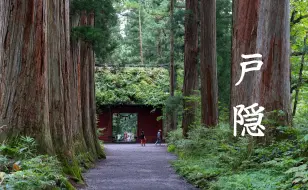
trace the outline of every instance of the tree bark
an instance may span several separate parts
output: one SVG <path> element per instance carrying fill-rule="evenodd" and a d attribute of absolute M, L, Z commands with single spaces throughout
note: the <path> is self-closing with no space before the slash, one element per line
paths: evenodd
<path fill-rule="evenodd" d="M 86 56 L 83 54 L 81 54 L 81 41 L 79 40 L 71 40 L 71 51 L 72 65 L 74 73 L 75 73 L 74 78 L 74 91 L 72 97 L 77 96 L 72 103 L 76 106 L 75 109 L 75 119 L 73 131 L 74 145 L 76 149 L 76 151 L 81 152 L 88 152 L 89 150 L 93 150 L 93 148 L 88 148 L 87 145 L 83 128 L 85 127 L 82 123 L 82 118 L 84 114 L 85 107 L 82 107 L 82 98 L 84 95 L 81 89 L 82 80 L 86 80 L 82 77 L 83 73 L 82 66 L 84 62 L 84 59 L 80 56 Z M 82 14 L 78 15 L 78 14 L 71 15 L 71 28 L 76 27 L 81 25 L 81 15 L 85 17 L 84 13 Z M 94 157 L 94 155 L 91 151 L 91 156 Z"/>
<path fill-rule="evenodd" d="M 141 15 L 141 1 L 139 1 L 139 17 L 138 15 L 139 21 L 139 33 L 140 49 L 140 59 L 142 66 L 144 63 L 143 53 L 143 49 L 142 34 L 142 30 Z"/>
<path fill-rule="evenodd" d="M 230 122 L 233 126 L 233 107 L 241 104 L 248 106 L 257 103 L 265 108 L 265 112 L 270 112 L 274 110 L 281 110 L 285 112 L 284 123 L 288 125 L 291 123 L 290 92 L 290 63 L 289 59 L 290 53 L 290 45 L 289 41 L 290 35 L 289 0 L 273 0 L 269 1 L 265 0 L 249 0 L 245 1 L 235 0 L 233 3 L 233 27 L 232 50 L 231 85 L 231 111 Z M 234 85 L 239 81 L 242 70 L 240 63 L 244 61 L 241 57 L 242 54 L 255 54 L 257 53 L 261 54 L 263 63 L 260 71 L 254 71 L 246 73 L 242 82 L 237 86 Z"/>
<path fill-rule="evenodd" d="M 48 70 L 49 97 L 49 121 L 53 139 L 53 143 L 57 153 L 64 151 L 65 155 L 60 155 L 63 158 L 73 158 L 75 154 L 73 133 L 77 123 L 75 123 L 76 117 L 77 104 L 73 104 L 77 101 L 76 90 L 74 85 L 75 81 L 74 81 L 76 73 L 73 69 L 74 69 L 71 58 L 70 37 L 69 3 L 69 1 L 63 1 L 63 3 L 59 3 L 59 1 L 49 1 L 49 10 L 59 14 L 48 14 L 47 19 L 54 31 L 50 32 L 48 36 L 48 45 L 47 49 L 48 53 L 48 59 L 50 62 Z"/>
<path fill-rule="evenodd" d="M 5 0 L 0 2 L 0 50 L 0 125 L 1 131 L 0 140 L 20 135 L 29 135 L 36 139 L 41 152 L 58 155 L 63 161 L 74 160 L 75 153 L 80 154 L 92 151 L 94 160 L 101 153 L 96 135 L 94 92 L 94 55 L 90 45 L 82 45 L 76 42 L 70 42 L 70 34 L 71 28 L 70 23 L 69 0 L 58 1 L 54 0 L 45 1 L 41 0 L 26 1 L 12 0 Z M 93 25 L 94 19 L 92 14 L 88 21 Z M 80 125 L 85 120 L 86 125 Z M 87 144 L 88 140 L 92 142 Z"/>
<path fill-rule="evenodd" d="M 211 0 L 207 1 L 201 1 L 200 13 L 201 29 L 201 46 L 200 50 L 201 80 L 201 123 L 208 127 L 212 126 L 216 126 L 218 123 L 218 90 L 217 71 L 216 48 L 216 0 Z"/>
<path fill-rule="evenodd" d="M 174 0 L 170 0 L 170 97 L 172 98 L 174 97 L 175 85 L 175 75 L 174 58 L 174 27 L 173 22 L 174 18 Z M 170 119 L 169 126 L 167 131 L 175 130 L 176 129 L 177 111 L 178 110 L 173 110 L 169 113 L 169 117 L 168 118 Z"/>
<path fill-rule="evenodd" d="M 174 27 L 173 23 L 174 9 L 174 0 L 170 0 L 170 95 L 173 96 L 174 96 L 174 89 L 175 91 L 174 83 L 175 85 L 174 78 Z"/>
<path fill-rule="evenodd" d="M 1 31 L 0 38 L 1 42 L 0 71 L 0 126 L 4 126 L 1 132 L 1 140 L 21 134 L 26 135 L 30 135 L 36 138 L 39 143 L 41 149 L 48 153 L 54 153 L 54 150 L 49 120 L 49 105 L 48 94 L 49 90 L 48 83 L 48 66 L 50 61 L 48 59 L 48 35 L 56 29 L 51 27 L 47 30 L 50 25 L 47 18 L 47 14 L 56 14 L 48 9 L 48 3 L 42 0 L 29 1 L 6 0 L 1 2 L 0 12 L 1 16 Z"/>
<path fill-rule="evenodd" d="M 187 97 L 191 96 L 196 95 L 196 91 L 198 87 L 198 73 L 197 68 L 198 46 L 198 20 L 197 16 L 198 8 L 198 0 L 186 0 L 186 11 L 187 13 L 185 17 L 185 42 L 184 65 L 184 73 L 183 94 L 184 98 L 183 107 L 184 108 L 182 124 L 183 132 L 184 137 L 187 137 L 187 133 L 191 124 L 195 121 L 196 109 L 197 105 L 196 101 L 188 100 L 187 101 Z"/>
<path fill-rule="evenodd" d="M 161 29 L 158 29 L 157 44 L 157 57 L 160 59 L 162 56 L 162 48 L 161 45 L 162 47 L 161 42 Z"/>
<path fill-rule="evenodd" d="M 294 103 L 293 112 L 293 116 L 295 116 L 296 112 L 297 104 L 298 100 L 299 90 L 302 84 L 302 77 L 304 64 L 305 60 L 306 46 L 306 42 L 308 34 L 308 31 L 307 34 L 304 39 L 303 54 L 301 58 L 301 62 L 299 74 L 298 78 L 298 82 L 296 87 L 296 91 Z"/>
<path fill-rule="evenodd" d="M 95 69 L 94 65 L 95 63 L 94 54 L 91 43 L 80 41 L 74 43 L 73 52 L 77 58 L 74 63 L 79 68 L 78 75 L 78 100 L 80 104 L 80 114 L 81 128 L 82 130 L 81 135 L 76 134 L 76 137 L 79 137 L 79 142 L 78 143 L 83 149 L 85 143 L 88 151 L 94 159 L 102 156 L 102 152 L 97 140 L 98 139 L 96 131 L 96 119 L 95 96 L 94 69 Z M 78 26 L 94 26 L 94 14 L 83 11 L 80 17 L 78 22 L 73 24 Z"/>

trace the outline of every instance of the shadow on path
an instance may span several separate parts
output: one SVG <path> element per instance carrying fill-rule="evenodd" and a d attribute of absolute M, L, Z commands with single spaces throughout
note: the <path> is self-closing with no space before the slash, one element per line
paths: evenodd
<path fill-rule="evenodd" d="M 105 149 L 108 159 L 98 162 L 95 168 L 88 171 L 85 175 L 87 186 L 82 189 L 95 190 L 197 190 L 193 186 L 189 184 L 176 174 L 169 162 L 176 159 L 176 157 L 166 151 L 166 145 L 156 146 L 153 144 L 147 144 L 144 148 L 139 144 L 109 144 L 105 145 Z"/>

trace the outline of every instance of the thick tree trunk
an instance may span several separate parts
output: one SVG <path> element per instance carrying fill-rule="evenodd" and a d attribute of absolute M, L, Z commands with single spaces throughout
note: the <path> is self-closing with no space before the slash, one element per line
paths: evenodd
<path fill-rule="evenodd" d="M 76 40 L 71 40 L 71 53 L 72 65 L 74 73 L 74 96 L 78 95 L 77 96 L 76 100 L 73 102 L 76 107 L 75 108 L 75 118 L 75 126 L 73 129 L 73 134 L 75 145 L 77 149 L 77 151 L 81 151 L 86 149 L 86 145 L 83 131 L 81 115 L 82 115 L 81 98 L 82 94 L 81 89 L 81 64 L 80 41 Z M 71 28 L 75 27 L 80 25 L 80 15 L 71 15 Z"/>
<path fill-rule="evenodd" d="M 58 1 L 48 1 L 48 10 L 52 13 L 58 13 L 56 14 L 48 14 L 46 15 L 50 30 L 47 35 L 47 39 L 48 43 L 47 47 L 48 73 L 48 77 L 49 91 L 48 95 L 49 99 L 49 128 L 50 126 L 54 146 L 58 154 L 64 151 L 66 153 L 62 156 L 64 157 L 72 158 L 74 153 L 73 146 L 73 119 L 70 114 L 76 110 L 72 102 L 78 97 L 74 96 L 70 96 L 73 86 L 72 76 L 74 74 L 71 72 L 72 68 L 70 53 L 70 37 L 69 14 L 69 1 L 64 1 L 61 3 Z"/>
<path fill-rule="evenodd" d="M 78 92 L 81 110 L 81 126 L 83 135 L 78 144 L 85 142 L 88 150 L 92 155 L 95 158 L 102 156 L 102 152 L 97 140 L 96 127 L 96 119 L 95 96 L 94 69 L 95 60 L 92 45 L 86 42 L 81 41 L 77 42 L 73 42 L 75 47 L 71 48 L 76 50 L 77 47 L 77 56 L 78 58 L 74 61 L 79 61 L 73 65 L 78 65 L 79 71 L 78 79 L 79 85 Z M 80 18 L 79 26 L 94 26 L 94 14 L 83 12 Z"/>
<path fill-rule="evenodd" d="M 201 71 L 200 73 L 201 75 L 201 123 L 208 127 L 212 126 L 216 126 L 218 123 L 218 90 L 217 71 L 216 48 L 216 0 L 210 0 L 208 1 L 201 1 L 200 14 L 201 26 L 200 24 L 201 32 L 200 34 L 201 38 L 200 59 Z"/>
<path fill-rule="evenodd" d="M 94 56 L 91 46 L 84 43 L 72 42 L 73 49 L 70 45 L 70 27 L 69 0 L 58 1 L 54 0 L 45 1 L 41 0 L 26 1 L 10 0 L 0 1 L 0 69 L 0 120 L 1 140 L 19 135 L 28 135 L 36 138 L 41 151 L 52 154 L 57 154 L 64 162 L 68 159 L 73 160 L 77 150 L 79 154 L 90 152 L 95 160 L 101 152 L 96 135 L 94 92 Z M 90 15 L 88 23 L 94 24 L 94 16 Z"/>
<path fill-rule="evenodd" d="M 289 5 L 289 0 L 257 0 L 249 0 L 245 1 L 235 0 L 233 3 L 233 29 L 232 50 L 231 105 L 231 113 L 230 122 L 233 126 L 233 107 L 241 104 L 248 106 L 257 103 L 265 108 L 265 112 L 270 112 L 274 110 L 281 110 L 285 112 L 284 123 L 291 124 L 290 93 L 290 64 L 289 60 L 290 50 L 290 44 L 289 40 L 290 34 Z M 241 58 L 241 54 L 256 54 L 258 53 L 262 55 L 263 65 L 259 71 L 253 71 L 246 73 L 242 82 L 237 86 L 234 85 L 239 81 L 242 70 L 240 63 L 246 61 Z"/>
<path fill-rule="evenodd" d="M 36 138 L 39 143 L 41 149 L 49 153 L 54 153 L 53 143 L 49 123 L 48 75 L 48 66 L 50 62 L 48 59 L 48 35 L 56 30 L 48 21 L 47 14 L 58 14 L 60 13 L 51 12 L 47 2 L 42 0 L 29 1 L 6 0 L 1 2 L 0 12 L 1 18 L 1 29 L 0 38 L 1 42 L 0 63 L 0 126 L 4 126 L 1 132 L 2 139 L 7 138 L 21 134 L 26 135 L 30 135 Z"/>
<path fill-rule="evenodd" d="M 301 58 L 301 61 L 299 73 L 298 80 L 296 88 L 296 92 L 294 102 L 293 111 L 292 115 L 295 116 L 296 112 L 297 105 L 298 101 L 299 90 L 302 84 L 302 80 L 303 70 L 305 60 L 306 50 L 306 42 L 308 34 L 308 31 L 307 34 L 304 39 L 303 54 Z"/>
<path fill-rule="evenodd" d="M 185 18 L 185 43 L 184 66 L 184 79 L 183 90 L 184 102 L 183 106 L 184 108 L 182 124 L 183 134 L 186 138 L 189 127 L 195 120 L 196 109 L 197 105 L 196 101 L 187 100 L 185 97 L 192 96 L 196 94 L 195 90 L 197 90 L 198 84 L 197 60 L 198 54 L 198 25 L 197 20 L 198 20 L 197 16 L 198 8 L 198 0 L 186 0 L 186 8 L 187 14 Z"/>

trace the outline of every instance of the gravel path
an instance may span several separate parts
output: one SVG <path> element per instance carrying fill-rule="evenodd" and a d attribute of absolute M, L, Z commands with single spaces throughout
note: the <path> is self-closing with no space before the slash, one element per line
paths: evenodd
<path fill-rule="evenodd" d="M 166 145 L 156 146 L 153 144 L 148 144 L 144 147 L 138 144 L 105 144 L 105 150 L 108 158 L 99 162 L 95 168 L 88 171 L 85 176 L 87 187 L 82 189 L 95 190 L 197 190 L 193 186 L 187 183 L 175 173 L 175 172 L 168 161 L 176 159 L 176 157 L 166 151 Z"/>

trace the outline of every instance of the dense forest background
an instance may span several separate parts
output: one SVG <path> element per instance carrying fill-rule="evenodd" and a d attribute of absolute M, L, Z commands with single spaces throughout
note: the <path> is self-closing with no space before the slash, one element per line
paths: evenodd
<path fill-rule="evenodd" d="M 132 67 L 142 73 L 147 72 L 146 76 L 152 76 L 147 68 L 158 67 L 169 71 L 169 83 L 155 80 L 151 82 L 163 90 L 154 91 L 162 104 L 152 101 L 152 94 L 144 93 L 145 104 L 163 107 L 165 113 L 163 117 L 168 139 L 168 150 L 177 153 L 180 159 L 173 164 L 177 171 L 192 183 L 203 189 L 303 189 L 307 188 L 307 159 L 306 155 L 307 145 L 307 116 L 308 112 L 307 101 L 308 74 L 307 69 L 307 51 L 308 5 L 308 1 L 284 1 L 284 5 L 276 3 L 265 5 L 274 14 L 268 15 L 287 21 L 280 27 L 267 25 L 264 34 L 268 31 L 273 31 L 274 35 L 288 36 L 288 40 L 283 46 L 287 49 L 290 43 L 289 54 L 274 54 L 281 60 L 291 60 L 283 62 L 281 66 L 288 64 L 291 71 L 289 78 L 283 78 L 279 73 L 273 74 L 272 80 L 287 80 L 291 83 L 275 89 L 274 96 L 290 97 L 289 106 L 284 107 L 272 105 L 262 122 L 266 127 L 266 136 L 263 140 L 246 137 L 234 138 L 232 132 L 232 114 L 234 102 L 243 101 L 248 104 L 245 97 L 257 100 L 250 88 L 253 79 L 246 84 L 240 92 L 231 88 L 235 81 L 231 77 L 231 62 L 239 65 L 240 59 L 232 60 L 232 42 L 241 39 L 234 39 L 234 32 L 242 28 L 235 28 L 237 19 L 244 19 L 233 14 L 235 6 L 243 6 L 238 11 L 248 10 L 246 14 L 253 12 L 258 8 L 252 6 L 248 9 L 249 4 L 238 1 L 216 0 L 216 42 L 217 84 L 219 123 L 215 128 L 207 128 L 207 122 L 202 113 L 202 97 L 206 96 L 202 91 L 202 57 L 202 47 L 207 47 L 201 43 L 211 43 L 202 36 L 204 23 L 201 16 L 205 15 L 202 3 L 198 5 L 197 1 L 147 0 L 141 1 L 123 0 L 115 3 L 118 22 L 111 28 L 112 34 L 111 39 L 116 45 L 110 54 L 103 59 L 97 59 L 97 66 L 105 68 L 113 68 L 114 74 L 103 74 L 97 77 L 98 86 L 105 84 L 123 84 L 123 77 L 114 77 L 112 83 L 108 76 L 121 75 L 125 69 Z M 130 97 L 127 92 L 137 96 L 139 91 L 136 84 L 142 84 L 126 75 L 124 92 L 119 92 L 121 88 L 97 88 L 97 105 L 104 104 L 115 98 L 102 98 L 111 92 L 118 97 Z M 196 20 L 190 21 L 199 27 L 185 26 L 185 18 L 191 14 L 197 14 Z M 197 54 L 186 52 L 190 43 L 196 39 Z M 289 10 L 288 18 L 277 14 L 285 5 Z M 250 27 L 261 27 L 252 23 L 254 18 L 238 21 L 246 24 Z M 187 37 L 186 30 L 195 31 L 196 38 Z M 188 77 L 187 69 L 191 72 L 194 68 L 196 73 L 193 77 Z M 112 103 L 131 103 L 134 99 L 127 98 L 125 102 L 116 101 Z M 187 81 L 195 81 L 195 83 L 190 83 L 192 91 L 187 91 Z M 189 54 L 196 56 L 195 60 L 186 60 Z M 145 85 L 140 89 L 154 89 L 151 85 Z M 246 46 L 249 50 L 254 51 L 248 41 Z M 165 96 L 161 96 L 161 91 L 168 92 Z M 187 66 L 188 64 L 196 64 L 195 68 Z M 206 73 L 205 80 L 209 80 L 210 75 Z M 199 6 L 198 11 L 194 12 L 194 6 Z M 253 29 L 246 36 L 253 36 Z M 166 76 L 164 72 L 155 75 Z M 263 38 L 262 43 L 271 39 Z M 218 124 L 213 120 L 211 126 Z M 254 37 L 249 40 L 254 44 Z M 101 80 L 103 76 L 109 79 Z M 174 112 L 176 116 L 167 113 Z M 258 96 L 270 97 L 262 94 Z M 185 125 L 189 127 L 185 132 Z M 271 86 L 270 82 L 266 85 Z"/>
<path fill-rule="evenodd" d="M 166 98 L 166 107 L 182 107 L 181 100 L 183 97 L 184 60 L 185 14 L 185 1 L 176 1 L 174 5 L 173 22 L 171 24 L 170 13 L 170 1 L 151 0 L 147 1 L 118 1 L 114 4 L 116 13 L 118 20 L 110 29 L 111 33 L 109 47 L 115 45 L 109 54 L 102 59 L 97 59 L 96 64 L 104 67 L 112 66 L 113 70 L 121 72 L 123 66 L 130 67 L 159 67 L 164 68 L 170 71 L 170 55 L 174 56 L 175 76 L 176 80 L 175 85 L 175 97 Z M 294 112 L 294 122 L 299 121 L 307 112 L 305 105 L 307 98 L 306 94 L 307 86 L 307 72 L 305 69 L 305 63 L 302 56 L 305 52 L 307 48 L 304 44 L 304 40 L 307 30 L 307 1 L 290 1 L 290 14 L 291 72 L 291 87 L 292 103 L 296 102 L 297 108 Z M 217 72 L 218 84 L 219 116 L 227 122 L 229 115 L 230 99 L 231 63 L 232 23 L 232 1 L 224 0 L 216 0 L 216 17 L 217 29 L 216 33 L 217 55 Z M 171 53 L 170 37 L 172 31 L 174 34 L 174 48 Z M 100 94 L 108 91 L 97 88 L 97 98 L 101 97 Z M 200 98 L 200 93 L 201 85 L 199 80 L 198 95 L 194 98 Z M 158 82 L 167 89 L 167 82 Z M 200 61 L 198 61 L 198 75 L 200 78 Z M 106 80 L 97 79 L 97 82 L 104 84 Z M 111 99 L 105 98 L 106 104 Z M 100 99 L 98 104 L 105 104 Z M 198 44 L 200 45 L 200 38 Z M 297 89 L 299 96 L 297 96 Z"/>

